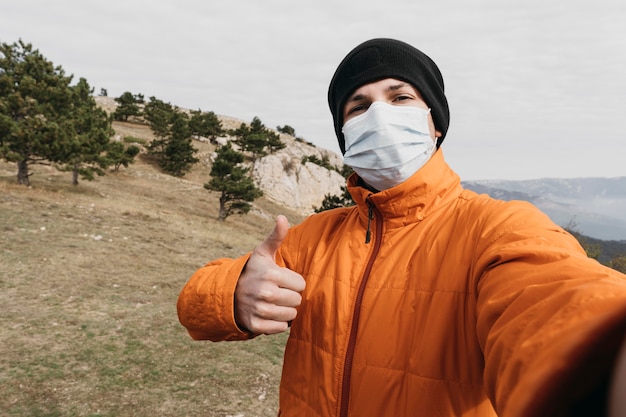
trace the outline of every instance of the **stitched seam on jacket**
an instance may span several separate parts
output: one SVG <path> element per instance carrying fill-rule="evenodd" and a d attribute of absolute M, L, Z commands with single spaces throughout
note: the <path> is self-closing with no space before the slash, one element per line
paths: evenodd
<path fill-rule="evenodd" d="M 403 368 L 401 369 L 392 368 L 388 366 L 377 366 L 372 364 L 368 364 L 364 366 L 373 368 L 402 373 L 406 373 L 412 376 L 420 378 L 427 380 L 439 382 L 444 383 L 453 383 L 458 385 L 471 386 L 483 386 L 483 384 L 479 384 L 468 382 L 464 382 L 453 379 L 444 378 L 440 378 L 418 374 L 408 369 Z"/>

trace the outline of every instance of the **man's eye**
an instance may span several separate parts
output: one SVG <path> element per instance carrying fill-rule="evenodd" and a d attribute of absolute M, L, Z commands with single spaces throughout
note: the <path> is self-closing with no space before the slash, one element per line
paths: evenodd
<path fill-rule="evenodd" d="M 403 95 L 396 97 L 394 101 L 403 101 L 410 100 L 413 98 L 410 96 L 406 95 Z"/>
<path fill-rule="evenodd" d="M 348 114 L 352 114 L 358 112 L 365 111 L 367 108 L 367 106 L 362 104 L 352 107 L 348 112 Z"/>

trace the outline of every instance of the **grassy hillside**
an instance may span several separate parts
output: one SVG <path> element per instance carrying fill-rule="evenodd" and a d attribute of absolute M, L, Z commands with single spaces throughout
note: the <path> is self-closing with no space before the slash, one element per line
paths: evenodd
<path fill-rule="evenodd" d="M 294 224 L 302 220 L 296 215 L 263 199 L 256 201 L 254 210 L 246 216 L 232 216 L 222 223 L 217 222 L 217 195 L 201 187 L 208 179 L 208 169 L 200 164 L 183 180 L 163 174 L 140 158 L 132 167 L 72 187 L 70 173 L 61 173 L 45 166 L 34 166 L 31 188 L 15 185 L 16 165 L 0 162 L 0 305 L 0 414 L 10 416 L 276 416 L 277 390 L 286 335 L 258 338 L 250 342 L 230 343 L 193 342 L 177 320 L 175 305 L 179 290 L 194 271 L 209 260 L 223 256 L 234 257 L 248 251 L 270 231 L 276 214 L 285 213 Z M 141 126 L 116 124 L 119 133 L 140 137 L 148 133 Z M 202 153 L 210 152 L 209 145 L 195 144 Z"/>

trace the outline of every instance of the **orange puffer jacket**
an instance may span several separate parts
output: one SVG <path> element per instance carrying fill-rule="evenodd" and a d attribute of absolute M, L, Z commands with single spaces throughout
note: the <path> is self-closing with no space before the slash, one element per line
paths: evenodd
<path fill-rule="evenodd" d="M 280 392 L 280 413 L 282 417 L 331 416 L 489 416 L 524 417 L 558 415 L 572 409 L 592 388 L 607 380 L 613 359 L 626 329 L 626 277 L 588 258 L 576 240 L 527 202 L 503 202 L 461 188 L 459 177 L 447 166 L 440 149 L 423 168 L 398 187 L 374 194 L 357 185 L 358 177 L 353 175 L 347 183 L 357 206 L 317 213 L 291 229 L 279 252 L 277 262 L 305 276 L 307 284 L 297 318 L 293 321 L 285 353 Z M 233 260 L 220 258 L 197 271 L 182 290 L 178 303 L 179 318 L 194 339 L 235 340 L 250 338 L 234 322 L 233 293 L 248 256 Z"/>

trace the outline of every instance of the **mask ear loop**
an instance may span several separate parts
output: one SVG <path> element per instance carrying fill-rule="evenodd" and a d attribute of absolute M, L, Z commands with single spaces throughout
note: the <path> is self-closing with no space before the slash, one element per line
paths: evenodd
<path fill-rule="evenodd" d="M 436 144 L 436 149 L 439 149 L 443 141 L 443 138 L 438 136 Z M 432 110 L 429 106 L 428 110 L 430 114 L 431 113 L 432 115 Z M 434 121 L 433 119 L 433 123 L 434 125 Z M 435 129 L 436 131 L 436 128 Z"/>

